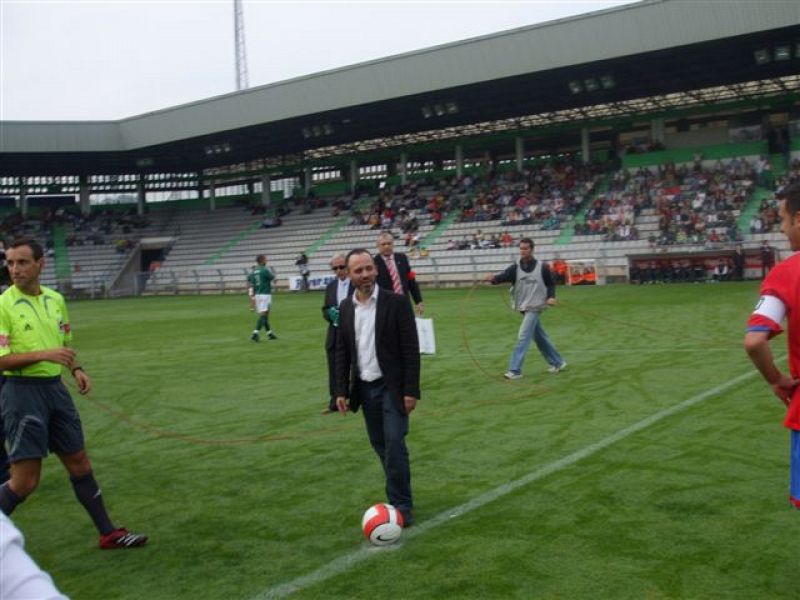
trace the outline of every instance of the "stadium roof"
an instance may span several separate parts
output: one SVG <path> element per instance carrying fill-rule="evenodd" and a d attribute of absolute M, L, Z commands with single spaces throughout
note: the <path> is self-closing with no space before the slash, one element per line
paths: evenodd
<path fill-rule="evenodd" d="M 800 74 L 800 11 L 796 2 L 768 0 L 719 3 L 676 0 L 647 0 L 638 3 L 394 56 L 250 89 L 116 121 L 92 122 L 0 122 L 0 175 L 87 173 L 194 170 L 404 134 L 456 127 L 481 122 L 563 111 L 755 81 L 776 80 Z M 788 45 L 790 57 L 780 61 L 775 51 Z"/>

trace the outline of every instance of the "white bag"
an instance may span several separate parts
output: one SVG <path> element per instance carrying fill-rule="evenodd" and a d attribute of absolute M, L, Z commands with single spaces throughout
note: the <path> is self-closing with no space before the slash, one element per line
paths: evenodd
<path fill-rule="evenodd" d="M 416 317 L 416 326 L 418 335 L 420 352 L 422 354 L 436 354 L 436 349 L 433 319 L 429 318 L 422 318 Z"/>

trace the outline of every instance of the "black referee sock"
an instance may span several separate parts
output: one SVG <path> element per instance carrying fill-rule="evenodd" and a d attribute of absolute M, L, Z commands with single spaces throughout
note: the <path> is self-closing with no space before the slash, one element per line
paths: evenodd
<path fill-rule="evenodd" d="M 77 498 L 87 511 L 94 522 L 101 535 L 106 535 L 114 531 L 114 527 L 106 510 L 102 498 L 102 493 L 94 477 L 92 471 L 86 475 L 76 477 L 70 475 L 70 480 Z"/>
<path fill-rule="evenodd" d="M 0 487 L 0 509 L 6 516 L 10 516 L 18 504 L 22 503 L 25 499 L 17 495 L 10 487 L 9 483 L 7 482 Z"/>

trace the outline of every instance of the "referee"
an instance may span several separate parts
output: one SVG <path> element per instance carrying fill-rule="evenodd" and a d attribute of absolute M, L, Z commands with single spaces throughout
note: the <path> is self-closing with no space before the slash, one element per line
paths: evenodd
<path fill-rule="evenodd" d="M 128 548 L 145 545 L 147 537 L 113 525 L 107 512 L 86 451 L 80 418 L 75 405 L 61 379 L 62 367 L 69 369 L 82 395 L 92 390 L 90 378 L 76 360 L 76 352 L 66 345 L 71 339 L 69 320 L 63 296 L 40 284 L 40 275 L 44 267 L 43 248 L 34 240 L 18 240 L 7 248 L 7 262 L 13 285 L 0 296 L 0 368 L 7 379 L 0 393 L 0 405 L 7 449 L 11 465 L 11 479 L 0 487 L 0 510 L 8 515 L 36 489 L 40 480 L 42 460 L 50 450 L 56 453 L 68 472 L 76 496 L 94 522 L 100 534 L 99 544 L 101 549 Z"/>

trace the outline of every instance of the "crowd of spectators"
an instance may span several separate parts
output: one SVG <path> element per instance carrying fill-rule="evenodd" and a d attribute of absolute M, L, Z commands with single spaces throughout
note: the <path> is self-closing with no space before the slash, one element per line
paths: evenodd
<path fill-rule="evenodd" d="M 779 231 L 780 225 L 780 219 L 778 209 L 779 203 L 776 197 L 774 196 L 762 199 L 757 212 L 751 219 L 749 225 L 750 233 L 753 234 L 767 233 Z"/>
<path fill-rule="evenodd" d="M 663 164 L 652 170 L 643 167 L 634 172 L 623 169 L 613 175 L 608 191 L 598 195 L 587 211 L 585 222 L 574 225 L 577 235 L 602 235 L 605 241 L 622 241 L 639 239 L 639 233 L 634 222 L 644 208 L 654 208 L 659 218 L 658 231 L 649 237 L 650 245 L 699 244 L 713 245 L 743 239 L 737 224 L 737 216 L 747 202 L 756 184 L 758 162 L 754 165 L 743 159 L 735 158 L 726 163 L 719 161 L 711 168 L 703 168 L 701 160 L 679 166 L 671 162 Z M 762 219 L 774 224 L 776 213 L 770 212 L 775 206 L 765 202 Z"/>
<path fill-rule="evenodd" d="M 499 222 L 508 227 L 523 225 L 537 225 L 544 229 L 554 230 L 560 229 L 562 222 L 574 215 L 588 194 L 592 193 L 603 173 L 599 166 L 565 163 L 531 167 L 521 173 L 514 170 L 482 176 L 471 174 L 440 181 L 428 180 L 417 181 L 382 191 L 367 211 L 351 210 L 349 225 L 364 225 L 376 230 L 400 229 L 400 236 L 412 236 L 418 227 L 418 213 L 427 215 L 431 224 L 437 226 L 452 210 L 460 210 L 459 222 Z"/>
<path fill-rule="evenodd" d="M 564 221 L 574 216 L 586 197 L 592 193 L 602 176 L 602 167 L 564 162 L 542 165 L 526 169 L 521 173 L 514 170 L 500 174 L 479 186 L 473 199 L 465 204 L 462 216 L 462 221 L 482 221 L 502 219 L 502 225 L 508 227 L 523 225 L 538 225 L 541 229 L 550 230 L 560 229 Z"/>
<path fill-rule="evenodd" d="M 478 229 L 474 234 L 465 236 L 460 240 L 448 239 L 446 250 L 474 250 L 504 248 L 510 248 L 514 243 L 514 238 L 507 230 L 502 232 L 502 234 L 494 233 L 485 233 Z"/>
<path fill-rule="evenodd" d="M 147 227 L 150 223 L 146 216 L 138 215 L 135 208 L 122 212 L 109 209 L 92 211 L 88 216 L 83 214 L 76 208 L 67 208 L 61 207 L 53 209 L 44 206 L 37 214 L 24 217 L 19 213 L 7 216 L 0 224 L 0 236 L 6 239 L 12 239 L 24 237 L 34 237 L 42 240 L 47 251 L 51 256 L 54 245 L 53 231 L 54 225 L 63 225 L 67 230 L 65 241 L 66 246 L 103 245 L 109 242 L 109 237 L 125 236 L 126 242 L 135 237 L 137 230 Z"/>
<path fill-rule="evenodd" d="M 744 159 L 734 158 L 724 164 L 719 160 L 710 170 L 696 164 L 694 168 L 684 166 L 677 168 L 671 162 L 659 169 L 660 180 L 654 205 L 659 216 L 659 235 L 655 242 L 659 245 L 690 243 L 704 243 L 708 245 L 743 240 L 735 219 L 747 202 L 754 189 L 757 175 L 753 165 Z"/>
<path fill-rule="evenodd" d="M 749 221 L 749 231 L 753 234 L 778 232 L 780 227 L 779 202 L 775 194 L 761 200 L 757 213 Z M 759 181 L 763 187 L 774 187 L 776 192 L 791 184 L 800 182 L 800 159 L 795 158 L 788 166 L 785 173 L 776 179 L 760 176 Z M 764 173 L 769 165 L 767 160 L 765 168 L 763 158 L 759 163 Z"/>

